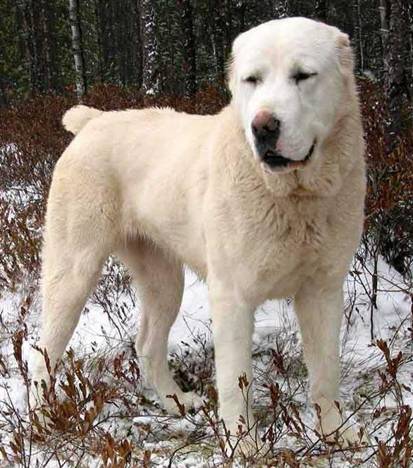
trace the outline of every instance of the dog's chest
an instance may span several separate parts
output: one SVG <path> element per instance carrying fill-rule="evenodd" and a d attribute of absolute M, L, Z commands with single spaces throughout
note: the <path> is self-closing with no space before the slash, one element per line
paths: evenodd
<path fill-rule="evenodd" d="M 331 208 L 326 203 L 310 200 L 288 200 L 259 207 L 252 216 L 245 216 L 243 223 L 237 223 L 239 244 L 235 247 L 238 252 L 242 251 L 242 263 L 237 267 L 244 291 L 249 289 L 263 293 L 262 299 L 294 295 L 304 279 L 313 274 L 325 249 L 327 238 L 333 234 L 329 221 L 329 212 Z"/>

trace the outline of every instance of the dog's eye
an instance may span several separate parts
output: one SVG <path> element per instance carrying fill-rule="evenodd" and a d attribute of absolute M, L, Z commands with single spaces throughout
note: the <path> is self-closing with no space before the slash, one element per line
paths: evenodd
<path fill-rule="evenodd" d="M 293 78 L 297 84 L 302 81 L 304 81 L 308 79 L 313 76 L 317 75 L 317 73 L 310 73 L 299 71 L 293 75 Z"/>
<path fill-rule="evenodd" d="M 261 81 L 259 77 L 255 75 L 252 75 L 247 77 L 242 81 L 255 85 L 256 85 Z"/>

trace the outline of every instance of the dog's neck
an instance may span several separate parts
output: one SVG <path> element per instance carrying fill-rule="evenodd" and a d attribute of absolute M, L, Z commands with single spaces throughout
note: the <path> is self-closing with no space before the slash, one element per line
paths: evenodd
<path fill-rule="evenodd" d="M 237 180 L 245 180 L 248 176 L 253 174 L 263 179 L 268 190 L 276 197 L 296 196 L 301 197 L 333 197 L 339 192 L 343 182 L 357 162 L 363 164 L 363 156 L 364 146 L 361 122 L 359 115 L 358 102 L 354 102 L 357 111 L 346 112 L 338 119 L 328 137 L 317 145 L 314 155 L 309 164 L 304 167 L 285 174 L 266 172 L 254 156 L 245 136 L 244 130 L 235 110 L 231 104 L 221 112 L 222 137 L 221 142 L 225 145 L 224 152 L 227 156 L 226 160 L 230 171 Z M 232 134 L 229 140 L 228 130 Z M 225 144 L 228 139 L 231 143 Z M 237 141 L 236 146 L 232 141 Z M 340 141 L 340 147 L 336 143 Z"/>

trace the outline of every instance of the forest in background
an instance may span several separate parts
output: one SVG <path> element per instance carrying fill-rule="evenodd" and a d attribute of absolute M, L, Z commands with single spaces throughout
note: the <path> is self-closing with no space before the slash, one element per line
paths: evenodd
<path fill-rule="evenodd" d="M 355 52 L 358 73 L 383 84 L 389 97 L 399 103 L 413 98 L 413 4 L 408 0 L 215 0 L 0 0 L 0 105 L 4 106 L 16 99 L 39 93 L 51 92 L 59 94 L 70 91 L 76 83 L 82 93 L 97 83 L 108 83 L 120 86 L 133 86 L 145 93 L 157 96 L 165 94 L 178 96 L 191 95 L 207 84 L 224 85 L 225 65 L 228 59 L 232 42 L 239 33 L 268 20 L 290 16 L 307 16 L 335 25 L 350 35 Z"/>

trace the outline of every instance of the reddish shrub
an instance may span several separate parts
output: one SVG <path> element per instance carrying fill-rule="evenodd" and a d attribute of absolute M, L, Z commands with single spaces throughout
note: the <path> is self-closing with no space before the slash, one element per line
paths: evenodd
<path fill-rule="evenodd" d="M 412 169 L 413 155 L 413 128 L 406 128 L 388 144 L 389 136 L 387 132 L 389 118 L 386 109 L 386 100 L 381 89 L 370 81 L 363 79 L 359 83 L 366 143 L 366 158 L 368 166 L 368 187 L 366 203 L 366 231 L 373 251 L 382 254 L 402 275 L 411 275 L 411 268 L 413 257 L 413 173 Z"/>

